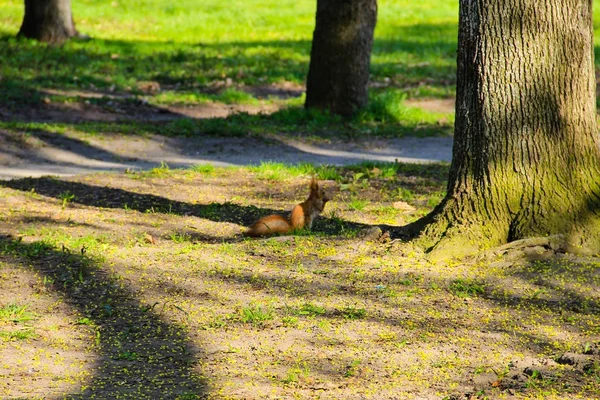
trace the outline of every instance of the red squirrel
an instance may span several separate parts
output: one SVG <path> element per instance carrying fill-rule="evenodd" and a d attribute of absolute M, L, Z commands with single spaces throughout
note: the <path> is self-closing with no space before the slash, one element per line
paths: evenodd
<path fill-rule="evenodd" d="M 323 188 L 319 184 L 314 176 L 310 184 L 310 195 L 305 201 L 297 205 L 292 211 L 288 219 L 280 215 L 270 215 L 262 218 L 248 228 L 244 235 L 251 237 L 269 236 L 279 234 L 285 234 L 295 230 L 308 229 L 310 230 L 315 219 L 323 210 L 326 204 L 330 199 Z"/>

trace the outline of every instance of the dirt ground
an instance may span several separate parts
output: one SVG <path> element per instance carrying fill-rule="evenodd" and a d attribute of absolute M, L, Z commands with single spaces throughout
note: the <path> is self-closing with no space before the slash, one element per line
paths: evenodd
<path fill-rule="evenodd" d="M 519 262 L 498 258 L 494 261 L 433 265 L 408 245 L 364 233 L 390 219 L 400 225 L 427 211 L 414 200 L 396 208 L 393 196 L 382 195 L 416 182 L 438 188 L 444 180 L 407 173 L 399 181 L 377 178 L 344 187 L 335 182 L 323 182 L 334 198 L 310 235 L 244 241 L 239 233 L 259 216 L 284 211 L 307 195 L 306 178 L 273 181 L 243 170 L 216 170 L 206 173 L 174 171 L 155 173 L 101 174 L 58 179 L 40 178 L 5 181 L 0 189 L 0 246 L 3 250 L 0 262 L 0 306 L 27 306 L 23 315 L 0 316 L 0 394 L 7 398 L 324 399 L 370 399 L 597 398 L 600 388 L 600 271 L 597 260 L 572 258 L 566 254 L 549 261 L 541 247 Z"/>

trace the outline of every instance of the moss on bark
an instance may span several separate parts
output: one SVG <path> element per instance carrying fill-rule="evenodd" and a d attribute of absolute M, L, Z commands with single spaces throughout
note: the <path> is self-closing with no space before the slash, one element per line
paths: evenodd
<path fill-rule="evenodd" d="M 405 228 L 405 232 L 437 258 L 467 254 L 515 240 L 538 236 L 558 235 L 564 239 L 563 249 L 593 254 L 600 252 L 600 155 L 596 119 L 591 2 L 575 0 L 554 0 L 537 5 L 525 0 L 461 0 L 460 7 L 457 97 L 454 150 L 446 199 L 430 215 Z"/>

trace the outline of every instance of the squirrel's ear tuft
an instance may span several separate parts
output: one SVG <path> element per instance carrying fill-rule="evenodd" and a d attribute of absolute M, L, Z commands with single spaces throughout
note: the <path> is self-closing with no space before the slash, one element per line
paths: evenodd
<path fill-rule="evenodd" d="M 313 175 L 310 185 L 310 189 L 314 191 L 318 190 L 318 182 L 315 175 L 314 177 Z"/>

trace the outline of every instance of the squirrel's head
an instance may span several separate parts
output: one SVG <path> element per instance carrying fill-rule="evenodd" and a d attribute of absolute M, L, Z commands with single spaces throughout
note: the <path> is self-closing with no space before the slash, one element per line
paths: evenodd
<path fill-rule="evenodd" d="M 317 202 L 317 207 L 321 212 L 325 205 L 330 199 L 327 194 L 323 187 L 317 181 L 316 177 L 313 177 L 310 184 L 310 194 L 309 198 L 310 198 Z"/>

